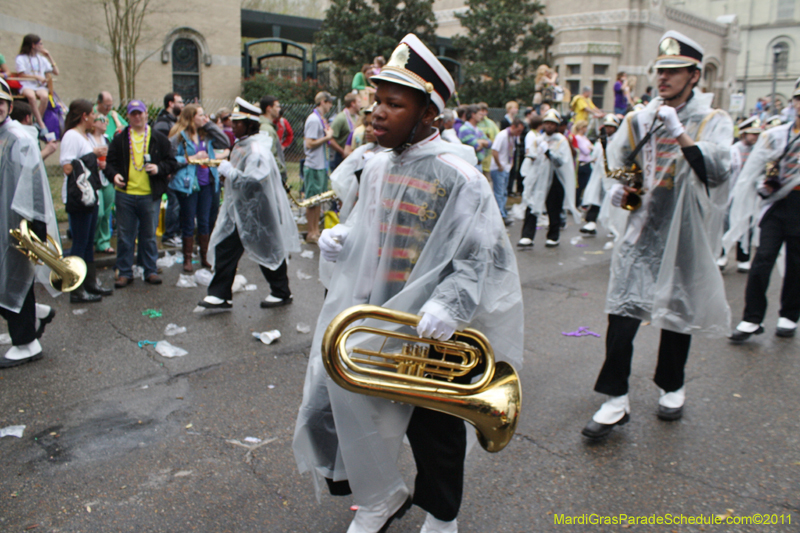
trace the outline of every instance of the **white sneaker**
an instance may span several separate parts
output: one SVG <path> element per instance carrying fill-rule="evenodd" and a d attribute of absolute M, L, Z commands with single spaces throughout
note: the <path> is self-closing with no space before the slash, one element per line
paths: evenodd
<path fill-rule="evenodd" d="M 376 533 L 380 531 L 394 519 L 402 517 L 406 510 L 410 508 L 411 502 L 407 488 L 402 488 L 393 494 L 386 500 L 373 506 L 360 506 L 356 512 L 355 516 L 346 533 Z"/>
<path fill-rule="evenodd" d="M 610 397 L 591 418 L 599 424 L 609 425 L 618 423 L 625 415 L 630 413 L 629 397 L 627 394 L 615 397 Z"/>
<path fill-rule="evenodd" d="M 533 243 L 532 239 L 528 238 L 521 238 L 518 242 L 517 246 L 520 247 L 532 247 Z"/>
<path fill-rule="evenodd" d="M 439 520 L 429 513 L 427 513 L 426 519 L 419 533 L 457 533 L 458 529 L 457 524 L 457 519 L 447 522 Z"/>
<path fill-rule="evenodd" d="M 749 273 L 751 266 L 751 262 L 749 261 L 747 262 L 739 262 L 737 265 L 737 272 L 744 273 Z"/>
<path fill-rule="evenodd" d="M 676 391 L 667 393 L 662 389 L 659 388 L 660 395 L 658 404 L 667 408 L 673 409 L 683 407 L 685 400 L 685 387 L 682 387 Z"/>
<path fill-rule="evenodd" d="M 717 266 L 722 270 L 726 267 L 728 262 L 728 257 L 726 253 L 716 260 L 716 262 Z"/>

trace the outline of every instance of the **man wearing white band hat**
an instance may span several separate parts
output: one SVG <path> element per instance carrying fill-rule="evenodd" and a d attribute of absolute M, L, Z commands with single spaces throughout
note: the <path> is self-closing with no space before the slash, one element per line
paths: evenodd
<path fill-rule="evenodd" d="M 579 231 L 591 237 L 597 234 L 596 224 L 606 193 L 605 187 L 606 183 L 605 163 L 606 157 L 605 153 L 608 144 L 619 129 L 620 120 L 615 114 L 607 114 L 604 118 L 601 136 L 595 143 L 592 155 L 592 173 L 583 194 L 582 205 L 587 207 L 586 218 L 586 223 Z"/>
<path fill-rule="evenodd" d="M 403 39 L 379 74 L 370 78 L 377 86 L 372 126 L 379 144 L 386 149 L 366 162 L 359 184 L 358 202 L 345 223 L 323 231 L 319 241 L 320 254 L 335 266 L 312 344 L 302 403 L 298 417 L 293 447 L 300 472 L 310 471 L 317 481 L 326 478 L 331 494 L 352 494 L 359 507 L 347 533 L 373 533 L 383 531 L 413 503 L 427 511 L 422 533 L 455 533 L 463 490 L 464 462 L 468 435 L 463 421 L 448 414 L 343 390 L 326 377 L 319 348 L 325 328 L 338 313 L 356 304 L 367 303 L 422 316 L 416 331 L 420 337 L 447 340 L 456 331 L 470 326 L 485 333 L 499 358 L 521 365 L 523 336 L 522 301 L 516 262 L 500 213 L 488 182 L 476 168 L 459 157 L 452 144 L 443 141 L 432 124 L 455 88 L 452 77 L 419 38 L 410 33 Z M 396 464 L 404 435 L 408 436 L 418 469 L 412 498 Z"/>
<path fill-rule="evenodd" d="M 641 321 L 647 321 L 662 330 L 654 381 L 660 391 L 657 414 L 660 420 L 671 421 L 682 417 L 684 402 L 684 372 L 692 335 L 722 336 L 726 334 L 730 318 L 722 277 L 715 261 L 720 251 L 719 243 L 728 191 L 726 186 L 730 171 L 730 148 L 733 132 L 731 119 L 725 112 L 711 109 L 712 94 L 705 95 L 695 88 L 701 76 L 703 51 L 699 44 L 676 31 L 669 31 L 661 39 L 656 64 L 659 95 L 642 110 L 628 114 L 608 147 L 607 154 L 610 169 L 631 168 L 633 163 L 642 171 L 641 207 L 630 212 L 624 233 L 614 249 L 606 305 L 609 321 L 606 340 L 606 358 L 595 385 L 595 391 L 610 396 L 581 432 L 590 439 L 601 439 L 629 420 L 628 381 L 633 353 L 633 342 Z M 636 189 L 616 183 L 608 192 L 615 208 L 626 205 Z"/>
<path fill-rule="evenodd" d="M 731 227 L 724 237 L 725 246 L 730 246 L 749 231 L 753 222 L 757 220 L 760 231 L 758 247 L 748 276 L 743 317 L 730 337 L 732 341 L 738 343 L 764 331 L 762 322 L 767 308 L 766 293 L 773 268 L 781 248 L 785 244 L 786 260 L 778 321 L 775 334 L 780 337 L 794 337 L 800 317 L 800 271 L 800 79 L 798 79 L 793 93 L 794 121 L 788 124 L 773 127 L 761 134 L 738 179 L 731 208 Z M 768 165 L 774 172 L 768 172 Z"/>
<path fill-rule="evenodd" d="M 277 164 L 271 150 L 272 139 L 267 132 L 260 132 L 261 109 L 237 97 L 232 115 L 234 133 L 238 139 L 231 150 L 230 161 L 223 161 L 217 170 L 225 179 L 225 198 L 209 242 L 209 259 L 215 271 L 205 298 L 199 302 L 196 312 L 207 310 L 229 310 L 232 306 L 232 288 L 238 263 L 245 251 L 259 266 L 270 287 L 270 293 L 261 304 L 262 309 L 290 304 L 292 299 L 287 272 L 287 262 L 290 252 L 300 252 L 299 237 Z"/>

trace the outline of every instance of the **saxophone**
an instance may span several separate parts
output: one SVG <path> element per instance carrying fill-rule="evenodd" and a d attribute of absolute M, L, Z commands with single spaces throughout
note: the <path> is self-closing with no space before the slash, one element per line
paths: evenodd
<path fill-rule="evenodd" d="M 629 211 L 634 211 L 640 208 L 642 204 L 641 196 L 645 193 L 643 186 L 643 180 L 642 171 L 635 162 L 628 163 L 629 157 L 626 161 L 626 165 L 621 169 L 610 170 L 608 164 L 607 151 L 606 143 L 603 143 L 603 154 L 606 176 L 621 182 L 624 186 L 632 188 L 637 192 L 629 192 L 625 203 L 621 207 Z"/>

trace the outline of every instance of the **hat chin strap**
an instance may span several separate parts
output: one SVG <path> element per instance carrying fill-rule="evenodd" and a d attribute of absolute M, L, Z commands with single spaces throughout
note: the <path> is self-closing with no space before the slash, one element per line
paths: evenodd
<path fill-rule="evenodd" d="M 430 93 L 426 93 L 426 103 L 420 116 L 418 120 L 415 124 L 405 142 L 399 146 L 393 149 L 398 155 L 402 154 L 407 149 L 414 144 L 414 138 L 416 134 L 417 130 L 419 126 L 422 122 L 424 115 L 431 103 L 431 98 Z"/>
<path fill-rule="evenodd" d="M 681 91 L 671 98 L 663 98 L 663 101 L 666 103 L 679 99 L 690 85 L 692 82 L 691 76 L 690 78 L 684 86 Z M 693 96 L 693 90 L 690 90 L 689 95 L 685 103 L 687 103 Z"/>

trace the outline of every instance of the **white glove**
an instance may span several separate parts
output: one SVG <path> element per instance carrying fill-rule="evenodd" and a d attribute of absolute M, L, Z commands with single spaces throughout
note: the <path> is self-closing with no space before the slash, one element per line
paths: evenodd
<path fill-rule="evenodd" d="M 218 166 L 218 172 L 226 178 L 230 178 L 235 170 L 233 166 L 229 161 L 225 160 Z"/>
<path fill-rule="evenodd" d="M 424 313 L 417 326 L 416 330 L 419 336 L 423 338 L 431 338 L 442 341 L 446 340 L 453 336 L 455 329 L 445 323 L 435 316 L 429 313 Z"/>
<path fill-rule="evenodd" d="M 685 128 L 681 123 L 677 115 L 675 108 L 663 105 L 659 107 L 657 114 L 658 118 L 662 121 L 668 133 L 671 137 L 676 138 L 685 132 Z"/>
<path fill-rule="evenodd" d="M 323 230 L 317 243 L 322 257 L 327 261 L 332 262 L 336 262 L 341 251 L 344 243 L 350 231 L 348 227 L 341 224 L 338 224 L 332 228 Z"/>
<path fill-rule="evenodd" d="M 537 147 L 538 149 L 538 155 L 540 156 L 544 156 L 544 154 L 548 151 L 549 147 L 548 143 L 543 141 L 539 142 Z"/>
<path fill-rule="evenodd" d="M 615 183 L 609 191 L 611 204 L 616 207 L 622 207 L 622 200 L 625 193 L 625 190 L 623 185 L 619 183 Z"/>

